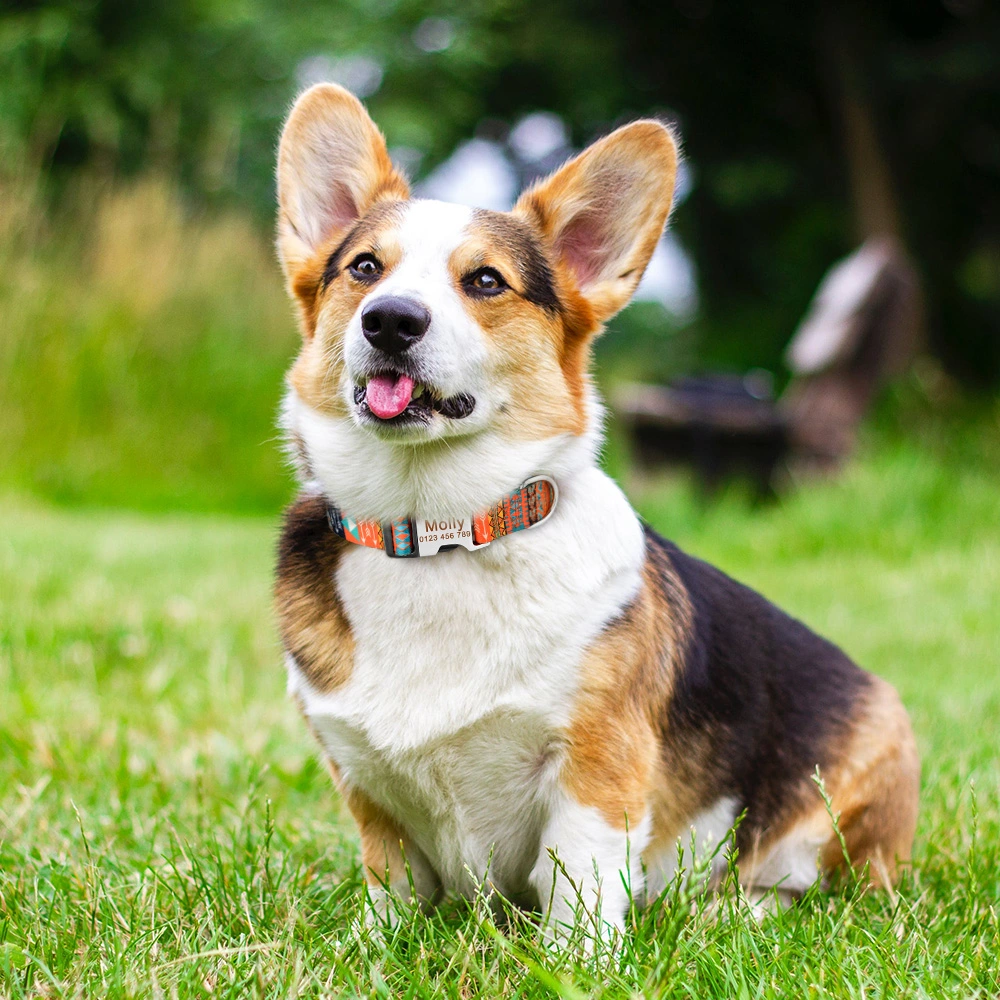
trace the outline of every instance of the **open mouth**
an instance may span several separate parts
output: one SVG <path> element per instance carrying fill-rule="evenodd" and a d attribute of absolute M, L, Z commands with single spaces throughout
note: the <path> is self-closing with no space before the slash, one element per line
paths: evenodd
<path fill-rule="evenodd" d="M 462 393 L 449 397 L 443 397 L 431 387 L 417 382 L 410 376 L 401 372 L 384 371 L 368 377 L 354 387 L 354 401 L 362 414 L 370 416 L 382 423 L 396 425 L 429 423 L 436 412 L 450 419 L 461 419 L 471 414 L 475 407 L 475 398 L 468 394 Z"/>

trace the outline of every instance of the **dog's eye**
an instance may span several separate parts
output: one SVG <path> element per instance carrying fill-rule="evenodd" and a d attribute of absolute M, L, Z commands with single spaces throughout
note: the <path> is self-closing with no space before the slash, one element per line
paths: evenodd
<path fill-rule="evenodd" d="M 482 296 L 493 296 L 501 293 L 509 287 L 499 272 L 492 268 L 484 267 L 472 273 L 466 278 L 464 283 L 467 290 L 472 294 Z"/>
<path fill-rule="evenodd" d="M 348 266 L 351 276 L 360 281 L 367 283 L 374 282 L 381 276 L 383 269 L 378 260 L 370 253 L 364 253 L 355 258 Z"/>

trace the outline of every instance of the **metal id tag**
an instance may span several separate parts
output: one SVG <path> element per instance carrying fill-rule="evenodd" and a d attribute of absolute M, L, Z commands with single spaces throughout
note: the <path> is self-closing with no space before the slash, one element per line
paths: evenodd
<path fill-rule="evenodd" d="M 472 517 L 442 519 L 426 518 L 413 518 L 419 557 L 434 555 L 445 546 L 461 546 L 471 550 L 483 548 L 489 542 L 477 544 L 474 539 Z"/>

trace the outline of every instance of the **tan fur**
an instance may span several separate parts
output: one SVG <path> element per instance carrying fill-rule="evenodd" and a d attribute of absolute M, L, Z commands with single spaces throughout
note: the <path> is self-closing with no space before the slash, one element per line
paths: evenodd
<path fill-rule="evenodd" d="M 523 299 L 524 286 L 517 259 L 507 249 L 501 233 L 485 221 L 471 228 L 469 243 L 458 250 L 451 265 L 457 280 L 476 267 L 495 266 L 506 278 L 518 295 L 468 302 L 467 308 L 495 342 L 497 377 L 511 379 L 512 395 L 507 428 L 513 439 L 532 439 L 566 431 L 582 435 L 591 417 L 586 408 L 591 341 L 604 322 L 624 306 L 633 293 L 652 254 L 670 210 L 676 171 L 676 148 L 667 130 L 658 122 L 642 121 L 623 127 L 597 143 L 522 196 L 512 212 L 513 219 L 527 224 L 538 236 L 552 265 L 559 310 L 553 315 Z"/>
<path fill-rule="evenodd" d="M 916 826 L 920 771 L 918 752 L 909 719 L 894 688 L 879 678 L 873 676 L 871 693 L 862 706 L 844 755 L 842 765 L 824 780 L 853 866 L 859 870 L 868 863 L 870 884 L 885 886 L 896 881 L 900 865 L 909 861 Z M 832 872 L 845 866 L 839 838 L 832 836 L 823 849 L 821 859 L 823 870 Z"/>
<path fill-rule="evenodd" d="M 275 589 L 275 600 L 284 646 L 295 659 L 299 669 L 316 691 L 327 692 L 347 682 L 351 673 L 354 654 L 354 639 L 334 584 L 334 575 L 341 555 L 347 544 L 326 527 L 324 501 L 318 497 L 304 497 L 295 502 L 286 515 L 286 538 L 296 524 L 311 526 L 318 524 L 323 537 L 308 552 L 283 548 L 280 554 Z"/>
<path fill-rule="evenodd" d="M 383 137 L 358 100 L 346 90 L 331 84 L 319 84 L 304 93 L 297 101 L 283 129 L 278 158 L 278 248 L 289 292 L 297 306 L 304 345 L 288 380 L 302 398 L 319 411 L 335 417 L 347 417 L 347 409 L 339 390 L 344 367 L 338 337 L 367 291 L 342 277 L 333 289 L 323 290 L 321 282 L 328 258 L 357 221 L 381 202 L 399 202 L 410 197 L 406 181 L 393 167 Z M 315 337 L 321 318 L 326 336 Z"/>
<path fill-rule="evenodd" d="M 371 888 L 381 885 L 401 885 L 407 882 L 406 863 L 404 854 L 405 834 L 396 821 L 359 789 L 345 784 L 339 766 L 324 753 L 323 759 L 338 790 L 359 831 L 364 877 Z M 303 712 L 306 723 L 316 741 L 320 742 L 317 733 Z M 303 708 L 301 700 L 296 699 L 301 712 Z"/>
<path fill-rule="evenodd" d="M 364 877 L 370 890 L 390 889 L 401 898 L 412 904 L 426 905 L 433 902 L 439 894 L 439 886 L 433 875 L 429 875 L 421 854 L 400 825 L 383 809 L 360 789 L 344 783 L 335 764 L 327 760 L 335 782 L 358 828 L 361 845 L 361 854 Z"/>
<path fill-rule="evenodd" d="M 347 787 L 340 783 L 340 789 L 359 831 L 361 842 L 362 862 L 366 879 L 370 885 L 388 884 L 395 885 L 405 884 L 407 879 L 405 858 L 403 851 L 405 835 L 398 823 L 359 789 Z"/>
<path fill-rule="evenodd" d="M 337 233 L 343 233 L 375 204 L 385 199 L 404 200 L 410 195 L 405 179 L 394 169 L 383 137 L 359 101 L 344 88 L 331 84 L 317 84 L 299 97 L 283 128 L 278 157 L 278 248 L 292 295 L 299 295 L 298 278 L 314 262 L 317 251 Z"/>
<path fill-rule="evenodd" d="M 406 858 L 407 836 L 399 824 L 359 788 L 348 785 L 343 779 L 340 767 L 325 753 L 321 753 L 322 759 L 359 832 L 364 877 L 370 889 L 393 887 L 400 892 L 409 882 Z M 312 736 L 318 745 L 322 744 L 300 697 L 296 695 L 294 699 Z M 433 886 L 421 886 L 429 896 L 433 894 Z"/>
<path fill-rule="evenodd" d="M 566 736 L 566 758 L 560 781 L 580 804 L 597 808 L 608 823 L 615 828 L 633 827 L 651 810 L 652 828 L 646 857 L 662 856 L 687 830 L 691 817 L 710 806 L 720 793 L 708 746 L 687 738 L 682 746 L 665 727 L 675 672 L 692 622 L 690 602 L 668 563 L 651 554 L 642 589 L 625 614 L 590 648 L 581 665 L 581 687 Z M 868 864 L 870 885 L 883 888 L 897 881 L 900 866 L 909 860 L 916 824 L 920 763 L 908 717 L 892 685 L 872 676 L 870 688 L 857 707 L 853 726 L 836 740 L 830 750 L 837 763 L 822 776 L 853 866 L 859 871 Z M 741 875 L 751 883 L 759 865 L 782 840 L 798 837 L 817 844 L 819 871 L 831 875 L 844 867 L 843 849 L 812 776 L 803 773 L 797 792 L 740 859 Z"/>
<path fill-rule="evenodd" d="M 669 563 L 652 552 L 645 568 L 642 589 L 621 619 L 614 623 L 589 650 L 581 666 L 582 683 L 566 739 L 566 760 L 561 776 L 562 783 L 580 804 L 597 808 L 607 823 L 618 829 L 633 828 L 649 811 L 652 821 L 651 836 L 644 855 L 653 858 L 668 852 L 687 829 L 691 817 L 709 806 L 718 794 L 711 760 L 705 745 L 687 740 L 680 744 L 664 726 L 676 674 L 692 622 L 692 611 L 688 596 Z"/>
<path fill-rule="evenodd" d="M 586 416 L 564 376 L 561 357 L 565 334 L 561 315 L 544 309 L 524 298 L 525 288 L 515 258 L 491 237 L 486 227 L 474 225 L 470 227 L 469 240 L 456 250 L 449 264 L 457 287 L 465 275 L 485 266 L 496 268 L 511 285 L 514 293 L 492 298 L 465 297 L 464 307 L 489 337 L 491 373 L 498 383 L 509 386 L 510 403 L 501 421 L 501 429 L 511 440 L 534 440 L 560 433 L 582 434 L 586 425 Z"/>
<path fill-rule="evenodd" d="M 370 287 L 356 281 L 344 269 L 325 287 L 321 287 L 321 279 L 328 258 L 340 245 L 344 234 L 338 233 L 324 244 L 315 257 L 316 264 L 307 265 L 296 286 L 301 315 L 310 317 L 300 352 L 289 374 L 289 382 L 301 399 L 319 412 L 335 418 L 349 418 L 348 405 L 341 391 L 344 374 L 342 334 Z M 402 252 L 394 235 L 394 224 L 399 218 L 400 202 L 386 200 L 370 212 L 362 223 L 352 228 L 344 248 L 345 264 L 359 253 L 376 251 L 388 274 L 398 263 Z"/>
<path fill-rule="evenodd" d="M 581 684 L 566 742 L 566 761 L 560 780 L 580 804 L 596 807 L 611 826 L 621 829 L 637 823 L 651 806 L 654 811 L 654 828 L 679 826 L 701 800 L 703 782 L 692 773 L 688 782 L 678 783 L 675 775 L 664 775 L 660 730 L 671 693 L 676 661 L 691 614 L 686 596 L 672 572 L 648 560 L 641 590 L 622 618 L 612 625 L 589 650 L 581 665 Z"/>
<path fill-rule="evenodd" d="M 765 835 L 756 842 L 742 866 L 749 872 L 783 839 L 799 837 L 820 843 L 818 862 L 821 873 L 828 877 L 843 873 L 845 847 L 853 869 L 859 872 L 868 866 L 868 882 L 872 888 L 887 888 L 897 881 L 901 866 L 909 863 L 916 826 L 920 771 L 919 758 L 909 719 L 894 688 L 882 679 L 872 675 L 870 690 L 858 706 L 852 729 L 837 741 L 834 754 L 837 762 L 820 773 L 843 844 L 834 827 L 828 809 L 811 778 L 803 778 L 797 806 L 774 820 Z"/>

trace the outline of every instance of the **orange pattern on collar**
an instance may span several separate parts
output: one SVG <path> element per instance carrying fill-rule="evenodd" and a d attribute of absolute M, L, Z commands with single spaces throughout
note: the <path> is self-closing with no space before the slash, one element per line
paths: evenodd
<path fill-rule="evenodd" d="M 381 550 L 394 557 L 409 557 L 434 554 L 439 550 L 460 546 L 474 550 L 509 534 L 536 526 L 552 514 L 558 494 L 554 481 L 546 476 L 538 476 L 529 480 L 517 490 L 505 495 L 495 504 L 471 518 L 471 531 L 463 530 L 465 519 L 442 521 L 440 530 L 437 521 L 408 517 L 400 518 L 383 524 L 376 521 L 356 520 L 344 514 L 332 504 L 327 504 L 328 518 L 332 530 L 350 543 Z"/>

